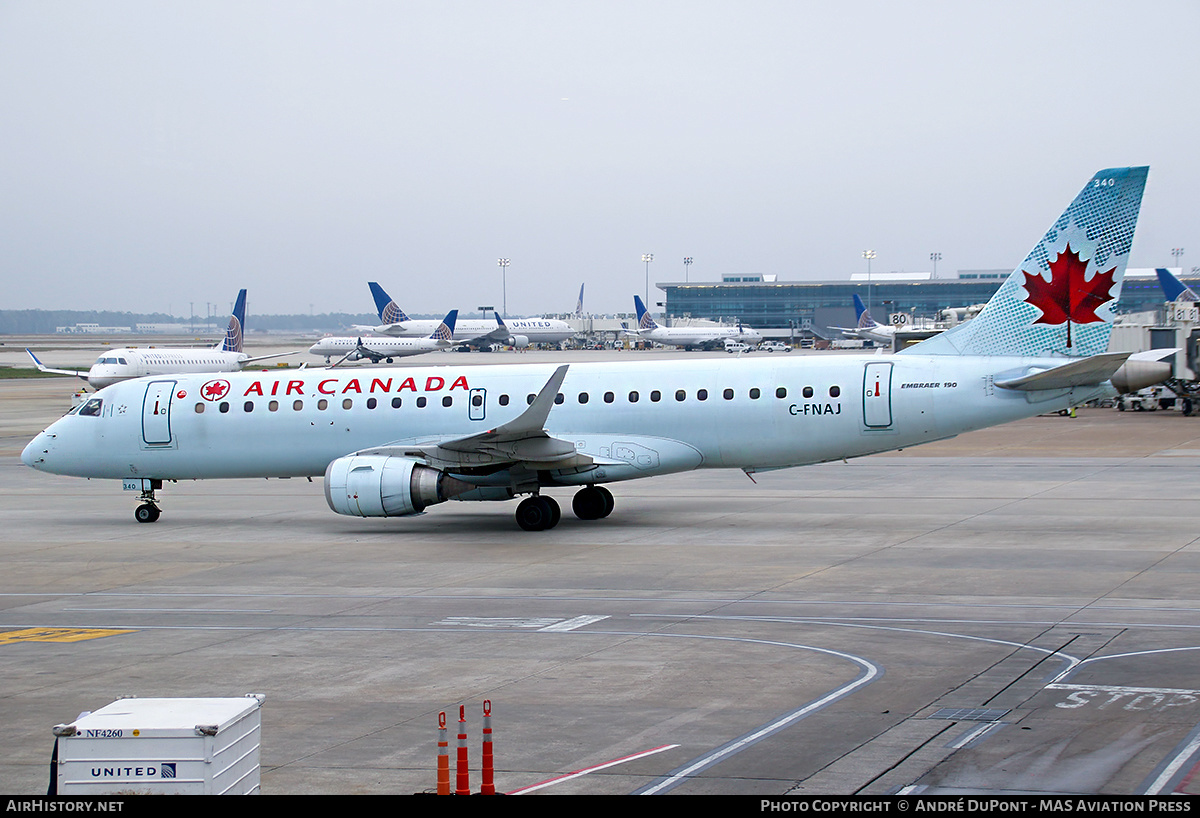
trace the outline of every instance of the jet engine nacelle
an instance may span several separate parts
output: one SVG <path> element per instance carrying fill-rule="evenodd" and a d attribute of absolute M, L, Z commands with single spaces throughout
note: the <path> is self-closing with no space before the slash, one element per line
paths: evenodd
<path fill-rule="evenodd" d="M 530 345 L 529 338 L 523 335 L 512 335 L 509 339 L 509 345 L 521 349 L 526 348 Z"/>
<path fill-rule="evenodd" d="M 328 505 L 339 514 L 366 517 L 404 516 L 422 512 L 427 506 L 443 502 L 474 487 L 410 458 L 379 455 L 349 455 L 335 460 L 327 467 L 325 475 L 325 492 Z"/>

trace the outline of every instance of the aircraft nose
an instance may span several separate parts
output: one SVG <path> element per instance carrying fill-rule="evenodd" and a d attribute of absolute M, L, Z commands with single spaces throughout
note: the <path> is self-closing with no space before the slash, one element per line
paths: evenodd
<path fill-rule="evenodd" d="M 23 450 L 21 456 L 21 460 L 27 467 L 36 468 L 43 462 L 49 449 L 51 438 L 45 431 L 37 435 Z"/>

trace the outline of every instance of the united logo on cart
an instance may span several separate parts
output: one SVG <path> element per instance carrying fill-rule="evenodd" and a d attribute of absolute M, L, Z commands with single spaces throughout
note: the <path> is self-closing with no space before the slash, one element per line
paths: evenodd
<path fill-rule="evenodd" d="M 205 401 L 216 401 L 226 396 L 230 388 L 229 382 L 225 380 L 213 380 L 204 384 L 201 389 L 201 394 Z"/>

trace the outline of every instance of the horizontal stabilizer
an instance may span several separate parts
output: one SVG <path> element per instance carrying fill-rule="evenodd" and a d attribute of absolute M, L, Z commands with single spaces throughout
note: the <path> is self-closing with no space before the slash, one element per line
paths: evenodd
<path fill-rule="evenodd" d="M 1110 380 L 1114 373 L 1123 365 L 1131 353 L 1106 353 L 1079 360 L 1049 369 L 1038 371 L 1012 378 L 997 377 L 994 382 L 997 387 L 1027 392 L 1032 391 L 1052 390 L 1085 386 L 1095 386 Z"/>

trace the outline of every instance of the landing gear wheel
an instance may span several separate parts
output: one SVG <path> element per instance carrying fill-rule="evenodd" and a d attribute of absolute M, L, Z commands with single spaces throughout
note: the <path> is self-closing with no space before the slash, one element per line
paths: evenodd
<path fill-rule="evenodd" d="M 610 492 L 605 488 L 592 485 L 582 489 L 575 494 L 572 501 L 572 510 L 579 519 L 586 520 L 597 520 L 608 516 L 614 508 L 614 501 Z"/>
<path fill-rule="evenodd" d="M 527 498 L 518 505 L 516 512 L 516 521 L 523 530 L 530 531 L 539 531 L 553 528 L 558 522 L 561 516 L 561 511 L 556 501 L 551 498 L 538 495 Z"/>
<path fill-rule="evenodd" d="M 158 521 L 160 514 L 160 509 L 156 506 L 150 503 L 145 503 L 138 506 L 135 510 L 135 519 L 140 523 L 152 523 Z"/>

